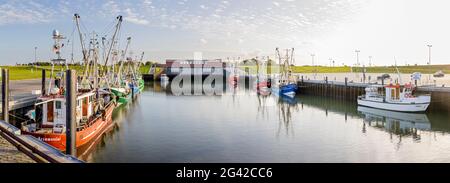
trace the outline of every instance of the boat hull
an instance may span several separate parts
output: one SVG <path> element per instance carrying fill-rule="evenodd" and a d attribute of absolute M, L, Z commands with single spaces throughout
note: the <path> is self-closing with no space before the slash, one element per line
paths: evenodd
<path fill-rule="evenodd" d="M 145 85 L 145 81 L 143 79 L 139 79 L 139 89 L 141 93 L 144 89 Z"/>
<path fill-rule="evenodd" d="M 115 89 L 111 89 L 112 93 L 117 97 L 117 103 L 121 104 L 125 104 L 129 102 L 131 99 L 131 93 L 124 93 Z"/>
<path fill-rule="evenodd" d="M 358 105 L 363 106 L 380 109 L 402 112 L 425 112 L 427 109 L 430 103 L 411 104 L 401 103 L 395 103 L 381 102 L 366 100 L 362 99 L 358 99 Z"/>
<path fill-rule="evenodd" d="M 92 122 L 90 126 L 82 130 L 76 132 L 76 145 L 77 149 L 83 147 L 88 144 L 94 139 L 98 136 L 102 134 L 111 126 L 112 122 L 112 113 L 115 107 L 115 104 L 110 104 L 106 109 L 105 113 L 103 117 L 99 117 Z M 31 135 L 48 144 L 62 151 L 66 151 L 66 137 L 65 133 L 58 134 L 54 133 L 38 133 L 32 132 L 22 131 L 22 134 Z"/>
<path fill-rule="evenodd" d="M 297 85 L 293 84 L 289 84 L 287 85 L 286 85 L 278 87 L 272 87 L 272 92 L 277 95 L 279 96 L 284 95 L 282 96 L 287 96 L 293 98 L 295 97 L 297 90 Z"/>

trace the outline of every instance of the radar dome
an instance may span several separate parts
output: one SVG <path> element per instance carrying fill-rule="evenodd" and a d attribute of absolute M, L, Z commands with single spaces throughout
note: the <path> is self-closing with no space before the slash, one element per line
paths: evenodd
<path fill-rule="evenodd" d="M 55 29 L 54 31 L 53 29 L 53 36 L 56 37 L 60 36 L 60 35 L 59 31 Z"/>

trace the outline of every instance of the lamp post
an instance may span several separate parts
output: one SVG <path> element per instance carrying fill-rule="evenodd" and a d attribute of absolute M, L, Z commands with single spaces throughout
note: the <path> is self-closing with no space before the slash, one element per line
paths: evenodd
<path fill-rule="evenodd" d="M 314 60 L 315 54 L 311 54 L 312 60 L 312 66 L 314 66 Z"/>
<path fill-rule="evenodd" d="M 373 66 L 372 65 L 372 58 L 374 57 L 370 56 L 369 57 L 369 67 Z"/>
<path fill-rule="evenodd" d="M 36 65 L 37 59 L 37 47 L 34 47 L 34 61 Z"/>
<path fill-rule="evenodd" d="M 360 50 L 355 50 L 357 58 L 357 62 L 356 65 L 359 66 L 360 65 L 359 60 L 359 56 Z"/>
<path fill-rule="evenodd" d="M 429 49 L 429 58 L 428 65 L 431 65 L 431 51 L 432 45 L 427 45 Z"/>

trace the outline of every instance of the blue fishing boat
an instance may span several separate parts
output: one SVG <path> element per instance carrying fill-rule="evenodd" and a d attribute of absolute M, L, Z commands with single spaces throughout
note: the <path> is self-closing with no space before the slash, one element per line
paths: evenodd
<path fill-rule="evenodd" d="M 298 87 L 295 80 L 293 78 L 291 74 L 292 72 L 290 67 L 293 63 L 294 48 L 286 50 L 286 54 L 283 58 L 281 55 L 278 48 L 277 47 L 276 51 L 279 61 L 280 69 L 280 73 L 275 80 L 275 83 L 271 85 L 273 86 L 271 88 L 273 93 L 277 96 L 285 96 L 289 97 L 294 98 L 298 90 Z"/>

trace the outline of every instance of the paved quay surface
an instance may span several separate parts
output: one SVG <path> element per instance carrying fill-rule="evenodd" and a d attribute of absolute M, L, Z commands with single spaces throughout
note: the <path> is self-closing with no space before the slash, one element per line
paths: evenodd
<path fill-rule="evenodd" d="M 0 163 L 34 163 L 34 161 L 26 155 L 18 150 L 17 149 L 16 147 L 15 147 L 7 141 L 7 140 L 0 136 Z"/>
<path fill-rule="evenodd" d="M 34 163 L 34 161 L 26 155 L 20 151 L 5 139 L 0 136 L 0 163 Z M 31 96 L 33 90 L 41 90 L 41 79 L 34 79 L 32 80 L 10 81 L 10 94 L 13 100 L 19 100 L 23 98 Z"/>

